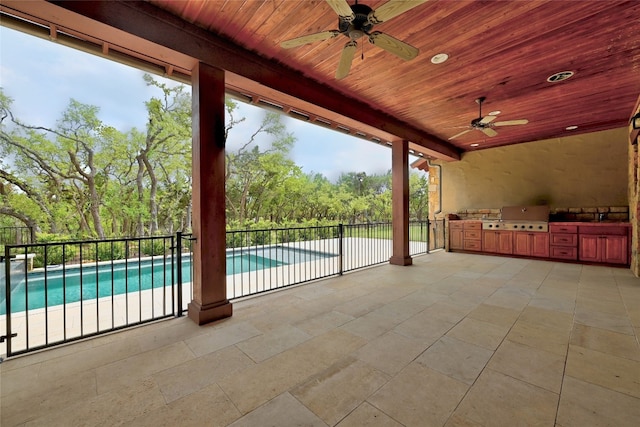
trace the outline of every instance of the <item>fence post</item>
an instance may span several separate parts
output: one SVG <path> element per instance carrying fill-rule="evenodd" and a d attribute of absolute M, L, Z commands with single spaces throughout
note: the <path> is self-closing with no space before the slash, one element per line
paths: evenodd
<path fill-rule="evenodd" d="M 338 250 L 339 252 L 338 257 L 338 261 L 339 275 L 343 275 L 343 238 L 344 234 L 343 225 L 341 222 L 338 226 L 338 233 L 339 245 Z"/>
<path fill-rule="evenodd" d="M 177 254 L 176 255 L 176 261 L 177 269 L 176 273 L 177 285 L 177 310 L 174 317 L 182 317 L 182 311 L 183 297 L 182 293 L 183 289 L 182 264 L 182 232 L 178 231 L 176 234 L 176 239 L 177 241 L 175 246 Z"/>
<path fill-rule="evenodd" d="M 10 250 L 9 246 L 5 246 L 4 263 L 5 261 L 5 304 L 6 328 L 5 335 L 2 336 L 2 341 L 6 341 L 6 354 L 9 358 L 12 354 L 11 341 L 12 337 L 17 335 L 12 335 L 11 316 L 11 278 L 10 255 Z M 25 258 L 25 266 L 26 264 L 26 256 Z M 2 360 L 0 357 L 0 363 Z"/>
<path fill-rule="evenodd" d="M 429 230 L 430 221 L 428 218 L 426 221 L 426 237 L 427 253 L 429 253 L 431 248 L 430 247 L 430 228 Z M 424 224 L 425 226 L 424 221 L 421 226 L 421 227 L 421 229 Z"/>

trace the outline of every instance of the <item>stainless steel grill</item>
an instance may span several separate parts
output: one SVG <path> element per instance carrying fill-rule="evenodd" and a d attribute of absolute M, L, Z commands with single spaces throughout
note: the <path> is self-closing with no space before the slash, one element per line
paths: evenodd
<path fill-rule="evenodd" d="M 546 232 L 548 232 L 548 222 L 544 221 L 538 221 L 520 222 L 512 221 L 494 220 L 492 221 L 483 221 L 482 225 L 482 229 L 494 230 L 517 231 Z"/>
<path fill-rule="evenodd" d="M 498 220 L 484 220 L 482 224 L 482 229 L 487 230 L 521 231 L 540 232 L 548 232 L 549 206 L 510 206 L 501 208 L 501 218 Z"/>

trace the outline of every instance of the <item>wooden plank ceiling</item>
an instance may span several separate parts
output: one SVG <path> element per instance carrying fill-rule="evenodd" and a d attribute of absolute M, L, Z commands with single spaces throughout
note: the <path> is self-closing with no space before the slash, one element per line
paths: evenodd
<path fill-rule="evenodd" d="M 355 101 L 406 124 L 449 150 L 442 158 L 455 159 L 455 153 L 501 146 L 626 126 L 640 90 L 640 1 L 540 1 L 489 1 L 455 0 L 428 1 L 392 19 L 375 26 L 375 30 L 385 33 L 420 49 L 416 59 L 405 61 L 361 39 L 349 74 L 339 81 L 334 76 L 347 37 L 342 36 L 289 49 L 281 48 L 280 43 L 291 38 L 339 28 L 337 15 L 325 0 L 257 0 L 209 1 L 195 0 L 150 0 L 150 4 L 268 61 L 293 70 L 299 77 L 291 85 L 305 85 L 304 78 L 330 89 L 336 103 Z M 482 114 L 500 110 L 496 122 L 527 118 L 528 124 L 494 128 L 499 133 L 491 138 L 477 129 L 453 139 L 448 139 L 466 129 L 480 113 L 474 99 L 486 96 Z M 546 81 L 551 74 L 569 70 L 575 74 L 567 80 L 554 83 Z M 431 57 L 445 52 L 450 58 L 442 64 L 432 64 Z M 375 11 L 388 0 L 361 0 Z M 569 126 L 579 126 L 574 131 L 565 130 Z"/>

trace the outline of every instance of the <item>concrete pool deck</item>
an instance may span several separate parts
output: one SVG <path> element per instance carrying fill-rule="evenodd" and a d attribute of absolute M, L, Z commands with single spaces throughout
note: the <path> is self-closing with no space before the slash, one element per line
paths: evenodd
<path fill-rule="evenodd" d="M 97 299 L 52 306 L 47 309 L 36 309 L 12 314 L 12 331 L 19 334 L 12 341 L 12 352 L 21 351 L 27 348 L 27 322 L 29 333 L 29 349 L 69 339 L 84 336 L 126 325 L 136 321 L 146 321 L 162 315 L 171 313 L 173 301 L 169 292 L 164 296 L 162 287 L 156 289 L 117 295 Z M 324 253 L 332 255 L 310 261 L 245 272 L 227 276 L 227 298 L 234 299 L 287 287 L 291 285 L 315 280 L 338 274 L 339 270 L 336 256 L 339 252 L 339 239 L 325 239 L 322 240 L 294 242 L 278 245 L 298 250 Z M 386 262 L 391 255 L 391 241 L 387 239 L 357 238 L 343 238 L 343 253 L 348 254 L 343 261 L 342 270 L 349 271 L 370 263 L 372 256 Z M 265 253 L 265 248 L 253 246 L 227 250 L 229 255 L 242 252 Z M 183 308 L 185 311 L 192 296 L 189 282 L 184 284 L 183 291 Z M 412 254 L 426 249 L 425 242 L 410 242 Z M 0 315 L 0 331 L 5 331 L 6 319 L 5 315 Z M 6 355 L 6 343 L 0 343 L 0 355 Z M 141 258 L 140 261 L 148 261 L 153 258 Z M 100 262 L 99 265 L 110 265 L 109 262 Z"/>
<path fill-rule="evenodd" d="M 97 425 L 328 426 L 559 426 L 636 426 L 640 415 L 640 281 L 628 269 L 444 252 L 415 258 L 413 267 L 400 267 L 387 264 L 235 302 L 233 318 L 200 327 L 185 318 L 168 320 L 8 360 L 0 365 L 0 425 Z"/>

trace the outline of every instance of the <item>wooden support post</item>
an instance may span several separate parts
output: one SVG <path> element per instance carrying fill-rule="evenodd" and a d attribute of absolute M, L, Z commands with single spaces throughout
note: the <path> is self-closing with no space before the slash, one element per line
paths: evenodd
<path fill-rule="evenodd" d="M 188 306 L 188 315 L 197 325 L 232 316 L 232 306 L 226 296 L 226 253 L 225 198 L 225 137 L 224 133 L 225 113 L 225 92 L 224 71 L 200 62 L 192 72 L 192 120 L 193 138 L 192 161 L 193 233 L 195 240 L 193 250 L 193 299 Z"/>
<path fill-rule="evenodd" d="M 393 252 L 390 261 L 391 264 L 404 266 L 412 264 L 412 259 L 409 253 L 409 175 L 408 152 L 408 141 L 404 140 L 402 141 L 394 141 L 392 147 L 392 199 L 393 233 Z"/>

